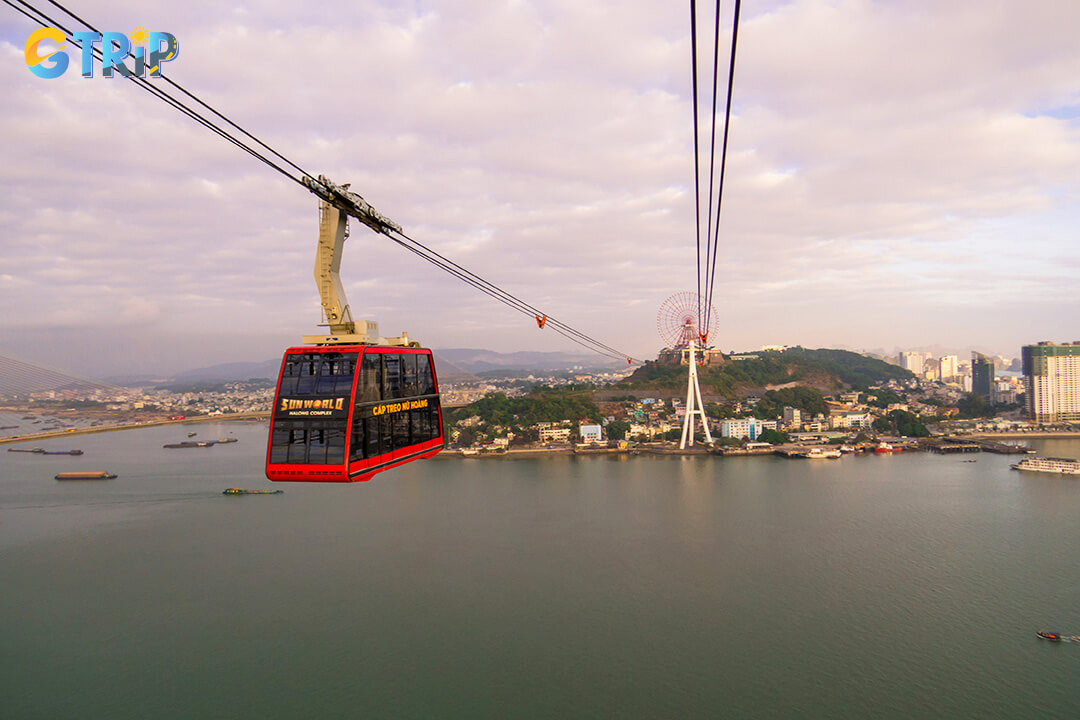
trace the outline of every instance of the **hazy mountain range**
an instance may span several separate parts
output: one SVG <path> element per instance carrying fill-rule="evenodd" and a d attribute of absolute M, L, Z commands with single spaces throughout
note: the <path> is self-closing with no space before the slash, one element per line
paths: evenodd
<path fill-rule="evenodd" d="M 618 367 L 618 363 L 596 355 L 559 352 L 538 352 L 526 351 L 503 353 L 481 349 L 452 349 L 434 350 L 436 369 L 440 382 L 458 382 L 477 379 L 474 373 L 496 370 L 516 370 L 524 373 L 560 371 L 580 367 L 594 369 Z M 107 377 L 108 382 L 120 385 L 140 384 L 151 381 L 158 383 L 225 382 L 246 380 L 253 378 L 277 378 L 282 363 L 279 357 L 256 362 L 232 362 L 191 369 L 166 378 L 154 377 Z"/>

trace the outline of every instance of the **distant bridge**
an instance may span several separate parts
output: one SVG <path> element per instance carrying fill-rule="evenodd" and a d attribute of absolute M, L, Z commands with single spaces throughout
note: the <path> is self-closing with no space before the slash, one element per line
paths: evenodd
<path fill-rule="evenodd" d="M 27 396 L 33 393 L 52 391 L 82 393 L 98 391 L 115 392 L 123 392 L 124 388 L 108 383 L 87 379 L 42 366 L 6 356 L 0 355 L 0 397 L 14 398 Z"/>

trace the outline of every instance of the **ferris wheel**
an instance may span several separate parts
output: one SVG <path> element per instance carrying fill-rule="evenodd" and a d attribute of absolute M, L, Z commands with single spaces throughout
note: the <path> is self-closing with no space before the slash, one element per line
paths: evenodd
<path fill-rule="evenodd" d="M 673 294 L 661 304 L 657 317 L 657 329 L 660 337 L 672 348 L 687 346 L 692 339 L 700 345 L 707 345 L 710 334 L 718 327 L 718 314 L 715 307 L 710 307 L 708 326 L 703 329 L 699 328 L 699 295 L 695 292 L 687 291 Z M 700 307 L 704 315 L 706 308 Z"/>

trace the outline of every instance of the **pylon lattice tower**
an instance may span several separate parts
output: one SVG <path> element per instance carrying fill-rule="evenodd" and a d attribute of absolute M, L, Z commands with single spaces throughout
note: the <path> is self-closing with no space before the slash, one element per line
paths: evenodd
<path fill-rule="evenodd" d="M 688 379 L 686 407 L 680 444 L 680 449 L 694 446 L 694 419 L 699 418 L 707 442 L 711 444 L 713 440 L 704 410 L 697 373 L 697 353 L 700 343 L 703 348 L 711 331 L 715 328 L 718 315 L 714 308 L 709 314 L 711 327 L 703 329 L 699 327 L 699 295 L 694 292 L 681 292 L 671 296 L 661 305 L 657 318 L 658 333 L 675 350 L 685 351 L 688 356 Z"/>

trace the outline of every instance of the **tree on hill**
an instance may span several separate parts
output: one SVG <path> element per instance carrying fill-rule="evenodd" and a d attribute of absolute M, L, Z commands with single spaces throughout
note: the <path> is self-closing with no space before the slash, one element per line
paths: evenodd
<path fill-rule="evenodd" d="M 766 442 L 772 444 L 781 444 L 788 443 L 790 439 L 788 434 L 767 428 L 766 427 L 758 437 L 758 441 Z"/>
<path fill-rule="evenodd" d="M 630 423 L 616 420 L 609 423 L 606 427 L 607 437 L 611 440 L 619 441 L 624 440 L 630 427 Z"/>
<path fill-rule="evenodd" d="M 873 424 L 874 429 L 880 432 L 891 433 L 896 435 L 912 437 L 928 437 L 930 434 L 926 427 L 920 422 L 917 416 L 909 412 L 901 410 L 895 410 L 888 413 L 885 417 L 876 419 Z"/>
<path fill-rule="evenodd" d="M 888 388 L 877 388 L 869 391 L 869 395 L 866 403 L 872 406 L 885 409 L 889 404 L 901 404 L 905 402 L 904 398 Z"/>
<path fill-rule="evenodd" d="M 963 418 L 971 418 L 992 417 L 994 414 L 994 408 L 982 396 L 972 393 L 968 393 L 956 403 L 959 411 L 958 417 Z"/>
<path fill-rule="evenodd" d="M 781 415 L 784 407 L 792 407 L 812 415 L 827 413 L 827 407 L 823 395 L 816 388 L 805 386 L 793 386 L 774 390 L 766 391 L 757 404 L 756 414 L 762 417 L 772 417 Z"/>
<path fill-rule="evenodd" d="M 864 389 L 874 384 L 884 383 L 890 380 L 906 381 L 915 378 L 914 374 L 904 368 L 853 352 L 839 349 L 810 349 L 795 347 L 783 351 L 779 356 L 787 358 L 802 358 L 812 362 L 820 368 L 853 388 Z"/>
<path fill-rule="evenodd" d="M 467 406 L 451 411 L 450 416 L 453 422 L 477 415 L 487 424 L 510 426 L 514 425 L 527 426 L 540 422 L 557 422 L 565 420 L 576 422 L 584 421 L 599 422 L 601 415 L 599 409 L 593 400 L 591 388 L 577 388 L 555 389 L 548 387 L 536 387 L 528 396 L 509 398 L 503 393 L 493 393 Z"/>

